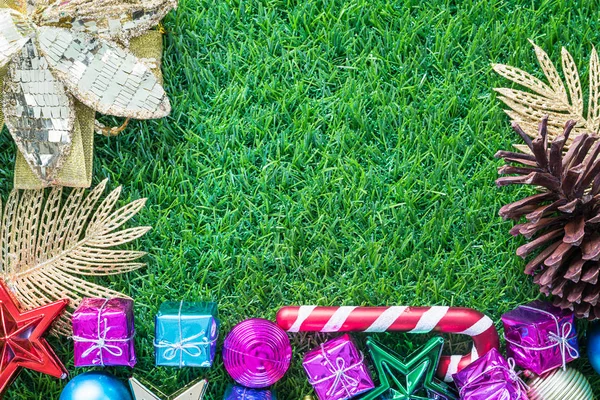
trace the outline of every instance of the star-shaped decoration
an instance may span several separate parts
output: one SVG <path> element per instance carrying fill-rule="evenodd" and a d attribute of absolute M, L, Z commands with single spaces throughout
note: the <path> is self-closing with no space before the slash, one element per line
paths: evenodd
<path fill-rule="evenodd" d="M 436 379 L 435 375 L 444 342 L 444 338 L 436 337 L 430 340 L 422 347 L 406 358 L 402 358 L 389 349 L 378 343 L 371 338 L 367 339 L 367 345 L 379 377 L 380 385 L 361 399 L 366 400 L 382 399 L 392 400 L 421 400 L 430 399 L 433 394 L 440 399 L 454 400 L 458 398 L 454 390 L 444 383 Z"/>
<path fill-rule="evenodd" d="M 193 383 L 174 396 L 177 396 L 172 400 L 202 400 L 207 388 L 207 380 L 202 380 L 198 382 Z M 160 400 L 162 399 L 152 392 L 135 378 L 131 377 L 129 380 L 130 387 L 133 394 L 134 400 Z"/>
<path fill-rule="evenodd" d="M 0 280 L 0 398 L 22 367 L 61 378 L 65 378 L 67 373 L 64 367 L 46 340 L 42 337 L 67 306 L 69 300 L 62 300 L 22 313 L 4 282 Z"/>

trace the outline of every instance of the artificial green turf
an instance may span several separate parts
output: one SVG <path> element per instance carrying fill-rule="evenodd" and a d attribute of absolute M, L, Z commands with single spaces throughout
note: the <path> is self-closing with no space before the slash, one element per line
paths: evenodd
<path fill-rule="evenodd" d="M 537 296 L 537 289 L 522 272 L 524 262 L 514 255 L 522 241 L 507 234 L 511 224 L 498 218 L 498 208 L 528 193 L 526 189 L 496 188 L 496 151 L 518 141 L 491 88 L 509 84 L 491 71 L 490 62 L 508 63 L 540 74 L 528 38 L 532 38 L 558 62 L 562 45 L 568 47 L 585 76 L 592 44 L 600 44 L 598 11 L 592 2 L 534 2 L 337 0 L 326 1 L 228 0 L 212 1 L 182 0 L 178 10 L 166 17 L 165 83 L 175 109 L 167 120 L 134 123 L 119 138 L 96 138 L 95 183 L 109 176 L 111 188 L 124 184 L 124 201 L 147 196 L 148 204 L 134 223 L 154 225 L 154 229 L 131 247 L 148 250 L 147 269 L 103 282 L 136 298 L 138 364 L 134 374 L 170 393 L 200 375 L 211 379 L 209 399 L 220 399 L 229 380 L 219 355 L 212 370 L 154 368 L 153 349 L 153 316 L 163 299 L 210 299 L 218 301 L 224 334 L 241 319 L 256 316 L 273 318 L 278 307 L 288 304 L 350 305 L 430 305 L 473 306 L 498 320 L 502 313 Z M 281 399 L 299 399 L 311 391 L 300 365 L 302 354 L 316 343 L 314 335 L 293 336 L 294 363 L 286 378 L 276 385 Z M 55 399 L 65 383 L 25 371 L 8 391 L 7 399 Z M 5 129 L 0 142 L 0 180 L 5 197 L 11 186 L 15 146 Z M 397 334 L 384 338 L 402 351 L 420 342 L 413 336 Z M 73 375 L 81 372 L 73 368 L 70 342 L 53 340 Z M 575 364 L 592 379 L 599 394 L 600 383 L 586 361 Z M 130 372 L 122 367 L 108 369 L 124 377 Z"/>

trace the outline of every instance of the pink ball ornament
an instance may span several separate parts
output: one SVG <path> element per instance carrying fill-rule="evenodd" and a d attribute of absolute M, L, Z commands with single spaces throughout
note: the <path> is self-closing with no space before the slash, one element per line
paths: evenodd
<path fill-rule="evenodd" d="M 229 333 L 225 339 L 223 349 L 223 360 L 226 370 L 237 383 L 250 388 L 263 388 L 272 385 L 284 376 L 291 363 L 292 351 L 291 345 L 286 332 L 270 321 L 262 319 L 248 319 L 236 325 Z"/>

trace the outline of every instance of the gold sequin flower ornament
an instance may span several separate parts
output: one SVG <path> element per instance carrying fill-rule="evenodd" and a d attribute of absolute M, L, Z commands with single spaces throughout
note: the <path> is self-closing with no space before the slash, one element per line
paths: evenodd
<path fill-rule="evenodd" d="M 175 0 L 60 0 L 51 4 L 33 0 L 0 0 L 0 69 L 5 69 L 2 108 L 6 125 L 30 168 L 46 187 L 55 184 L 57 175 L 72 149 L 76 119 L 76 100 L 93 110 L 112 116 L 140 119 L 162 118 L 170 113 L 170 102 L 159 80 L 145 60 L 136 57 L 127 47 L 128 41 L 141 35 L 158 24 L 163 17 L 176 6 Z"/>

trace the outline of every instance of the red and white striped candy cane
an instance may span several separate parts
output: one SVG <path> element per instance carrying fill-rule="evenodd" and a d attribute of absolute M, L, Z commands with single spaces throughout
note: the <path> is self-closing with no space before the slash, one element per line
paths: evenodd
<path fill-rule="evenodd" d="M 463 355 L 442 356 L 437 372 L 438 376 L 448 382 L 452 381 L 452 375 L 468 365 L 493 348 L 499 348 L 499 339 L 497 331 L 491 319 L 478 311 L 468 308 L 439 306 L 429 307 L 410 307 L 402 306 L 380 307 L 357 307 L 353 306 L 331 307 L 307 306 L 290 306 L 281 308 L 277 315 L 277 322 L 280 327 L 289 332 L 375 332 L 398 331 L 412 333 L 422 333 L 437 332 L 455 334 L 463 334 L 472 337 L 474 345 L 470 354 Z"/>

